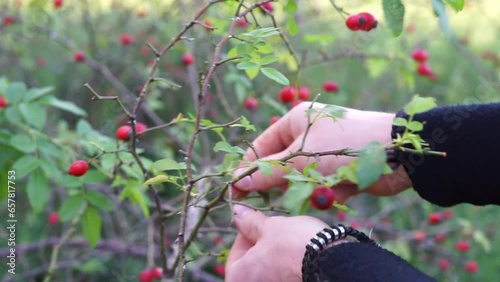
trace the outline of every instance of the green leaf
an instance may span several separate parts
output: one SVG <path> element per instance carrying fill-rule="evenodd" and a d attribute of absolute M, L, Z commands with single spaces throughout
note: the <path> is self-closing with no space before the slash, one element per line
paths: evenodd
<path fill-rule="evenodd" d="M 308 176 L 310 175 L 310 171 L 316 169 L 318 165 L 318 163 L 317 162 L 313 162 L 309 164 L 305 167 L 304 167 L 303 171 L 304 175 Z"/>
<path fill-rule="evenodd" d="M 241 148 L 236 146 L 231 146 L 229 143 L 222 141 L 215 143 L 214 149 L 213 147 L 214 152 L 224 151 L 224 152 L 237 154 L 244 155 L 246 154 L 246 151 Z"/>
<path fill-rule="evenodd" d="M 358 179 L 356 171 L 357 163 L 357 159 L 354 164 L 354 160 L 349 166 L 342 166 L 338 168 L 337 173 L 340 179 L 342 179 L 350 181 L 352 183 L 358 183 Z"/>
<path fill-rule="evenodd" d="M 260 41 L 255 44 L 255 48 L 257 49 L 258 53 L 263 54 L 268 54 L 272 53 L 274 49 L 270 43 L 266 41 Z"/>
<path fill-rule="evenodd" d="M 382 144 L 376 141 L 370 143 L 362 150 L 357 162 L 356 172 L 358 179 L 358 186 L 360 189 L 364 189 L 368 187 L 377 181 L 383 173 L 387 158 L 385 150 Z"/>
<path fill-rule="evenodd" d="M 132 204 L 134 205 L 138 205 L 141 209 L 146 218 L 150 217 L 149 216 L 149 200 L 144 194 L 141 188 L 142 187 L 140 183 L 135 180 L 128 180 L 119 198 L 120 200 L 129 199 Z"/>
<path fill-rule="evenodd" d="M 479 230 L 475 230 L 473 234 L 473 239 L 481 245 L 486 253 L 492 252 L 491 251 L 491 245 L 490 241 L 486 235 L 481 231 Z"/>
<path fill-rule="evenodd" d="M 102 224 L 102 220 L 97 209 L 91 206 L 88 206 L 85 211 L 82 218 L 82 227 L 83 233 L 85 237 L 90 244 L 91 248 L 95 248 L 100 238 Z"/>
<path fill-rule="evenodd" d="M 253 62 L 244 61 L 239 63 L 235 66 L 239 69 L 242 70 L 252 69 L 255 68 L 259 68 L 259 66 L 258 64 Z"/>
<path fill-rule="evenodd" d="M 296 183 L 288 188 L 284 195 L 284 207 L 289 210 L 290 210 L 292 214 L 299 214 L 301 211 L 301 207 L 304 201 L 308 200 L 314 189 L 314 185 L 310 183 Z"/>
<path fill-rule="evenodd" d="M 26 185 L 27 189 L 28 199 L 33 209 L 34 213 L 38 213 L 42 211 L 48 202 L 50 197 L 50 190 L 47 179 L 43 173 L 39 170 L 35 170 L 30 176 Z"/>
<path fill-rule="evenodd" d="M 398 37 L 401 33 L 403 29 L 404 18 L 405 14 L 405 8 L 401 1 L 402 0 L 383 0 L 382 5 L 383 3 L 383 8 L 385 17 L 392 32 L 395 37 Z"/>
<path fill-rule="evenodd" d="M 288 86 L 290 82 L 289 81 L 282 73 L 275 69 L 268 67 L 265 67 L 261 68 L 261 71 L 264 75 L 278 83 L 283 85 Z"/>
<path fill-rule="evenodd" d="M 305 42 L 309 43 L 313 43 L 325 45 L 334 41 L 334 37 L 330 35 L 319 35 L 307 34 L 303 37 Z"/>
<path fill-rule="evenodd" d="M 256 162 L 259 169 L 262 173 L 265 176 L 269 176 L 273 174 L 273 166 L 270 162 L 266 161 L 262 161 L 260 160 Z"/>
<path fill-rule="evenodd" d="M 21 178 L 29 174 L 39 166 L 39 159 L 35 157 L 32 155 L 24 155 L 24 156 L 20 158 L 13 164 L 13 168 L 16 172 L 16 178 Z"/>
<path fill-rule="evenodd" d="M 26 94 L 27 89 L 24 83 L 14 82 L 8 86 L 8 87 L 5 92 L 5 95 L 8 101 L 12 104 L 14 104 L 22 100 Z"/>
<path fill-rule="evenodd" d="M 172 159 L 166 158 L 167 159 L 162 159 L 157 161 L 153 163 L 152 168 L 154 170 L 166 171 L 173 170 L 185 170 L 186 168 L 186 164 L 184 163 L 179 163 Z"/>
<path fill-rule="evenodd" d="M 422 97 L 418 96 L 414 96 L 412 100 L 408 104 L 404 106 L 404 111 L 409 115 L 413 115 L 429 111 L 437 106 L 434 98 L 430 97 L 426 98 Z"/>
<path fill-rule="evenodd" d="M 84 196 L 80 193 L 75 195 L 74 195 L 67 198 L 63 203 L 59 211 L 61 221 L 65 222 L 74 219 L 77 215 L 85 201 Z"/>
<path fill-rule="evenodd" d="M 299 29 L 293 16 L 294 15 L 290 15 L 288 18 L 287 27 L 289 34 L 292 36 L 296 35 L 298 33 Z"/>
<path fill-rule="evenodd" d="M 89 201 L 88 202 L 97 208 L 101 210 L 108 211 L 110 211 L 114 209 L 113 202 L 106 197 L 103 193 L 97 191 L 91 190 L 87 190 L 85 194 L 85 198 Z"/>
<path fill-rule="evenodd" d="M 159 175 L 154 177 L 153 177 L 144 182 L 144 185 L 151 185 L 160 184 L 166 182 L 171 182 L 171 177 L 170 177 L 166 175 Z"/>
<path fill-rule="evenodd" d="M 6 118 L 11 124 L 16 125 L 22 123 L 22 117 L 19 111 L 19 108 L 15 106 L 11 106 L 13 107 L 8 107 L 5 111 L 5 116 Z"/>
<path fill-rule="evenodd" d="M 398 126 L 402 126 L 406 127 L 408 123 L 409 122 L 405 119 L 400 117 L 398 117 L 393 120 L 393 125 Z"/>
<path fill-rule="evenodd" d="M 447 3 L 457 12 L 459 12 L 463 10 L 465 2 L 465 0 L 446 0 Z"/>
<path fill-rule="evenodd" d="M 265 65 L 273 63 L 277 61 L 278 61 L 279 57 L 275 55 L 269 55 L 267 56 L 266 56 L 262 58 L 261 59 L 259 63 L 261 64 L 259 65 Z"/>
<path fill-rule="evenodd" d="M 407 128 L 408 126 L 408 129 L 415 132 L 420 131 L 423 129 L 423 124 L 421 122 L 415 121 L 411 121 L 413 122 L 408 123 Z"/>
<path fill-rule="evenodd" d="M 54 87 L 46 87 L 44 88 L 33 88 L 29 90 L 28 91 L 25 96 L 24 99 L 24 101 L 28 102 L 34 100 L 35 100 L 53 91 L 54 89 Z"/>
<path fill-rule="evenodd" d="M 260 67 L 258 68 L 246 69 L 245 71 L 249 79 L 253 80 L 258 74 L 260 69 Z"/>
<path fill-rule="evenodd" d="M 295 13 L 297 10 L 298 9 L 298 5 L 296 4 L 295 0 L 289 0 L 286 6 L 284 6 L 283 11 L 287 13 Z"/>
<path fill-rule="evenodd" d="M 75 105 L 74 103 L 60 100 L 54 97 L 51 97 L 48 102 L 49 105 L 56 108 L 72 113 L 79 116 L 86 117 L 87 113 L 81 108 Z"/>
<path fill-rule="evenodd" d="M 33 126 L 38 129 L 42 129 L 44 127 L 46 120 L 47 117 L 46 108 L 39 104 L 33 103 L 22 103 L 19 105 L 19 109 L 21 113 L 21 114 L 27 123 Z"/>
<path fill-rule="evenodd" d="M 12 146 L 22 152 L 27 153 L 31 153 L 35 152 L 35 145 L 31 137 L 27 135 L 21 134 L 17 134 L 12 137 L 10 141 L 11 146 Z"/>

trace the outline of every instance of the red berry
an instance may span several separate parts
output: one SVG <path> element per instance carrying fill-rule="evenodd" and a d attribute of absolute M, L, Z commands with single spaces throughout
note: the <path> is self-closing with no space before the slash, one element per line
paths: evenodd
<path fill-rule="evenodd" d="M 445 233 L 437 233 L 435 236 L 435 242 L 439 244 L 443 243 L 446 240 L 447 236 Z"/>
<path fill-rule="evenodd" d="M 350 15 L 346 20 L 346 26 L 351 30 L 356 31 L 360 29 L 359 20 L 359 15 Z"/>
<path fill-rule="evenodd" d="M 346 212 L 342 211 L 338 211 L 336 217 L 338 221 L 345 221 L 347 216 Z"/>
<path fill-rule="evenodd" d="M 3 25 L 7 26 L 10 25 L 14 24 L 15 23 L 15 19 L 14 18 L 10 16 L 6 16 L 3 20 Z"/>
<path fill-rule="evenodd" d="M 142 282 L 151 282 L 153 279 L 150 270 L 144 269 L 146 270 L 141 271 L 139 275 L 139 281 Z"/>
<path fill-rule="evenodd" d="M 244 104 L 245 109 L 249 111 L 250 112 L 255 112 L 258 106 L 258 100 L 256 98 L 252 97 L 249 97 L 245 99 Z"/>
<path fill-rule="evenodd" d="M 205 25 L 205 29 L 207 32 L 211 32 L 213 29 L 213 24 L 210 22 L 212 21 L 206 20 L 202 23 Z"/>
<path fill-rule="evenodd" d="M 48 223 L 51 225 L 56 225 L 59 221 L 59 214 L 57 212 L 53 212 L 49 214 L 48 219 Z"/>
<path fill-rule="evenodd" d="M 152 280 L 157 279 L 161 279 L 163 275 L 163 269 L 159 267 L 153 267 L 150 271 L 150 276 Z"/>
<path fill-rule="evenodd" d="M 194 61 L 194 56 L 190 53 L 186 53 L 182 55 L 182 61 L 185 66 L 187 66 L 191 65 Z"/>
<path fill-rule="evenodd" d="M 433 74 L 433 72 L 431 68 L 428 64 L 424 63 L 420 63 L 417 68 L 417 71 L 420 75 L 425 76 L 429 76 Z"/>
<path fill-rule="evenodd" d="M 302 100 L 308 100 L 310 98 L 311 94 L 311 93 L 309 88 L 305 86 L 300 86 L 298 92 L 298 98 Z"/>
<path fill-rule="evenodd" d="M 269 12 L 272 12 L 274 8 L 273 9 L 273 4 L 270 2 L 266 2 L 268 3 L 264 3 L 261 7 L 265 10 Z"/>
<path fill-rule="evenodd" d="M 35 62 L 38 67 L 44 67 L 46 65 L 47 61 L 44 57 L 37 57 Z"/>
<path fill-rule="evenodd" d="M 453 211 L 451 210 L 446 210 L 442 212 L 443 218 L 443 219 L 447 220 L 452 218 L 453 216 Z"/>
<path fill-rule="evenodd" d="M 236 22 L 236 26 L 238 26 L 240 28 L 246 28 L 248 25 L 248 23 L 244 17 L 240 17 Z"/>
<path fill-rule="evenodd" d="M 2 109 L 6 108 L 8 104 L 6 100 L 4 95 L 0 95 L 0 109 Z"/>
<path fill-rule="evenodd" d="M 132 128 L 128 125 L 124 125 L 120 127 L 119 127 L 116 132 L 116 138 L 120 140 L 127 141 L 129 140 L 132 130 Z"/>
<path fill-rule="evenodd" d="M 426 236 L 426 233 L 420 230 L 417 230 L 413 235 L 413 239 L 416 241 L 420 242 L 425 240 Z"/>
<path fill-rule="evenodd" d="M 303 102 L 303 100 L 297 100 L 293 102 L 291 106 L 291 108 L 293 108 L 297 106 Z"/>
<path fill-rule="evenodd" d="M 416 61 L 422 63 L 426 62 L 428 58 L 428 54 L 425 50 L 421 49 L 415 49 L 412 53 L 412 58 Z"/>
<path fill-rule="evenodd" d="M 475 261 L 469 261 L 465 263 L 464 267 L 466 271 L 470 273 L 474 273 L 478 271 L 479 267 L 478 263 Z"/>
<path fill-rule="evenodd" d="M 333 189 L 322 186 L 315 188 L 311 196 L 311 205 L 315 208 L 321 210 L 325 210 L 331 208 L 334 201 L 335 197 Z"/>
<path fill-rule="evenodd" d="M 217 245 L 222 243 L 223 239 L 222 237 L 217 235 L 213 240 L 214 244 Z"/>
<path fill-rule="evenodd" d="M 373 15 L 369 13 L 364 12 L 358 14 L 359 29 L 365 31 L 369 31 L 377 27 L 378 23 L 374 16 Z"/>
<path fill-rule="evenodd" d="M 225 274 L 225 266 L 222 264 L 216 264 L 214 267 L 214 271 L 217 275 L 222 276 L 226 275 Z"/>
<path fill-rule="evenodd" d="M 83 62 L 85 60 L 85 56 L 83 52 L 81 51 L 77 51 L 74 55 L 74 61 L 77 62 Z"/>
<path fill-rule="evenodd" d="M 132 43 L 133 39 L 133 37 L 129 34 L 122 34 L 120 40 L 121 40 L 121 44 L 124 46 L 130 45 Z"/>
<path fill-rule="evenodd" d="M 437 212 L 433 212 L 429 215 L 428 220 L 429 224 L 434 225 L 441 223 L 442 219 L 443 218 L 441 213 Z"/>
<path fill-rule="evenodd" d="M 275 116 L 271 117 L 270 121 L 270 125 L 272 125 L 278 121 L 281 117 L 279 116 Z"/>
<path fill-rule="evenodd" d="M 446 259 L 442 259 L 440 260 L 439 260 L 438 264 L 439 268 L 443 271 L 446 271 L 450 266 L 450 262 Z"/>
<path fill-rule="evenodd" d="M 146 16 L 146 12 L 143 10 L 139 10 L 141 11 L 138 11 L 137 15 L 138 17 L 143 18 Z"/>
<path fill-rule="evenodd" d="M 279 98 L 284 104 L 291 102 L 295 99 L 295 90 L 294 88 L 289 86 L 289 87 L 283 87 L 279 94 Z"/>
<path fill-rule="evenodd" d="M 461 240 L 463 241 L 458 241 L 455 246 L 457 251 L 461 252 L 465 252 L 469 251 L 470 247 L 470 244 L 466 241 Z"/>
<path fill-rule="evenodd" d="M 323 83 L 323 89 L 327 92 L 337 92 L 338 90 L 338 84 L 336 82 L 332 81 L 327 81 Z"/>
<path fill-rule="evenodd" d="M 56 8 L 60 8 L 63 4 L 63 0 L 54 0 L 54 5 Z"/>
<path fill-rule="evenodd" d="M 145 124 L 138 122 L 136 122 L 136 131 L 137 137 L 144 137 L 145 134 L 139 134 L 144 131 L 148 128 Z"/>
<path fill-rule="evenodd" d="M 78 177 L 84 175 L 88 170 L 89 166 L 87 162 L 83 160 L 78 160 L 74 162 L 73 162 L 68 171 L 69 174 Z"/>

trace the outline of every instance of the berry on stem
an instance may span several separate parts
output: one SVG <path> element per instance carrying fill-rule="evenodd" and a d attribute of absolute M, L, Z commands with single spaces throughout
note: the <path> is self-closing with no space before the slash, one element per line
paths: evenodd
<path fill-rule="evenodd" d="M 2 109 L 6 108 L 8 104 L 6 100 L 4 95 L 0 95 L 0 109 Z"/>
<path fill-rule="evenodd" d="M 351 30 L 356 31 L 360 29 L 359 20 L 359 16 L 357 15 L 350 15 L 346 20 L 346 26 Z"/>
<path fill-rule="evenodd" d="M 11 25 L 15 23 L 15 19 L 11 16 L 7 16 L 5 17 L 4 17 L 3 21 L 3 25 L 7 26 Z"/>
<path fill-rule="evenodd" d="M 244 28 L 248 27 L 248 23 L 244 17 L 240 17 L 236 22 L 236 26 L 240 28 Z"/>
<path fill-rule="evenodd" d="M 420 230 L 417 230 L 413 235 L 413 239 L 416 241 L 421 242 L 425 240 L 426 238 L 426 233 Z"/>
<path fill-rule="evenodd" d="M 213 25 L 211 21 L 207 20 L 206 20 L 202 23 L 205 25 L 205 29 L 207 32 L 211 32 L 213 29 Z"/>
<path fill-rule="evenodd" d="M 74 61 L 77 62 L 83 62 L 85 60 L 85 56 L 83 52 L 81 51 L 77 51 L 74 55 Z"/>
<path fill-rule="evenodd" d="M 161 279 L 163 275 L 163 269 L 159 267 L 153 267 L 150 271 L 150 276 L 152 280 L 157 279 Z"/>
<path fill-rule="evenodd" d="M 225 266 L 222 264 L 219 263 L 214 266 L 214 271 L 217 275 L 222 276 L 226 275 L 225 274 Z"/>
<path fill-rule="evenodd" d="M 457 251 L 461 252 L 465 252 L 469 251 L 470 247 L 470 246 L 469 242 L 462 240 L 463 241 L 458 241 L 455 246 Z"/>
<path fill-rule="evenodd" d="M 217 235 L 218 236 L 214 237 L 213 242 L 215 245 L 221 244 L 223 242 L 223 238 L 221 236 Z"/>
<path fill-rule="evenodd" d="M 443 243 L 446 240 L 447 236 L 445 233 L 437 233 L 435 236 L 435 242 L 439 244 Z"/>
<path fill-rule="evenodd" d="M 122 34 L 120 38 L 121 43 L 123 46 L 127 46 L 131 44 L 133 40 L 133 37 L 129 34 Z"/>
<path fill-rule="evenodd" d="M 142 282 L 151 282 L 153 279 L 151 273 L 151 271 L 147 269 L 141 271 L 139 275 L 139 281 Z"/>
<path fill-rule="evenodd" d="M 136 122 L 136 131 L 137 137 L 144 137 L 145 134 L 139 134 L 144 131 L 148 128 L 145 124 L 138 122 Z"/>
<path fill-rule="evenodd" d="M 120 140 L 127 141 L 129 140 L 132 130 L 132 128 L 128 125 L 124 125 L 120 127 L 119 127 L 116 132 L 116 138 Z"/>
<path fill-rule="evenodd" d="M 293 87 L 289 86 L 282 88 L 282 89 L 279 94 L 279 98 L 281 101 L 282 102 L 286 104 L 292 102 L 295 98 L 295 90 Z"/>
<path fill-rule="evenodd" d="M 310 89 L 306 86 L 300 86 L 298 92 L 298 98 L 302 100 L 308 100 L 310 98 L 311 94 Z"/>
<path fill-rule="evenodd" d="M 429 215 L 428 220 L 429 224 L 433 225 L 437 225 L 437 224 L 441 223 L 441 222 L 443 218 L 442 214 L 438 212 L 433 212 Z"/>
<path fill-rule="evenodd" d="M 190 53 L 186 53 L 182 55 L 182 63 L 186 66 L 187 66 L 191 65 L 194 61 L 194 56 Z"/>
<path fill-rule="evenodd" d="M 54 0 L 54 7 L 58 8 L 62 7 L 63 4 L 63 0 Z"/>
<path fill-rule="evenodd" d="M 412 53 L 411 55 L 414 60 L 420 63 L 422 63 L 426 62 L 428 58 L 428 54 L 425 50 L 421 49 L 415 49 Z"/>
<path fill-rule="evenodd" d="M 258 100 L 256 98 L 252 97 L 249 97 L 245 99 L 244 104 L 245 109 L 252 113 L 256 111 L 258 106 Z"/>
<path fill-rule="evenodd" d="M 325 210 L 331 208 L 335 198 L 334 192 L 332 188 L 329 188 L 322 186 L 316 188 L 313 192 L 311 196 L 311 205 L 315 208 L 321 210 Z"/>
<path fill-rule="evenodd" d="M 478 263 L 475 261 L 469 261 L 465 263 L 464 267 L 466 271 L 470 273 L 474 273 L 478 271 L 479 267 Z"/>
<path fill-rule="evenodd" d="M 446 259 L 442 259 L 440 260 L 439 260 L 438 264 L 439 268 L 443 271 L 446 271 L 450 266 L 450 262 Z"/>
<path fill-rule="evenodd" d="M 327 81 L 323 83 L 323 89 L 327 92 L 337 92 L 339 87 L 337 83 L 333 81 Z"/>
<path fill-rule="evenodd" d="M 268 12 L 272 12 L 274 8 L 272 3 L 270 2 L 266 2 L 268 3 L 264 3 L 261 7 Z"/>
<path fill-rule="evenodd" d="M 270 121 L 270 125 L 272 125 L 278 121 L 281 117 L 279 116 L 275 116 L 271 117 Z"/>
<path fill-rule="evenodd" d="M 51 225 L 56 225 L 59 221 L 59 214 L 57 212 L 53 212 L 49 214 L 48 219 L 48 223 Z"/>
<path fill-rule="evenodd" d="M 361 30 L 365 31 L 369 31 L 377 27 L 378 25 L 378 23 L 374 16 L 372 14 L 365 12 L 358 14 L 359 28 Z"/>
<path fill-rule="evenodd" d="M 417 68 L 417 71 L 420 75 L 425 76 L 430 76 L 434 73 L 433 72 L 431 68 L 428 64 L 424 63 L 420 63 Z"/>
<path fill-rule="evenodd" d="M 73 162 L 68 171 L 69 174 L 77 177 L 82 176 L 88 171 L 89 166 L 87 162 L 83 160 L 78 160 L 74 162 Z"/>

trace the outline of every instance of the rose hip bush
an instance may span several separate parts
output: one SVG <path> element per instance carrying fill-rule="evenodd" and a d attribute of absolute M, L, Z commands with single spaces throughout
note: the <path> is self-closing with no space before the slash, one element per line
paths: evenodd
<path fill-rule="evenodd" d="M 460 206 L 445 210 L 423 202 L 411 190 L 393 198 L 358 197 L 344 206 L 336 203 L 332 186 L 346 178 L 364 188 L 390 169 L 385 163 L 386 144 L 372 143 L 356 152 L 342 149 L 329 154 L 343 154 L 360 158 L 350 166 L 342 168 L 337 175 L 319 175 L 315 162 L 302 171 L 288 170 L 289 189 L 250 194 L 244 199 L 232 200 L 233 173 L 254 138 L 304 99 L 355 108 L 398 111 L 405 104 L 416 113 L 432 108 L 436 104 L 494 101 L 499 92 L 500 41 L 493 35 L 499 24 L 495 13 L 500 5 L 494 1 L 471 2 L 433 0 L 423 5 L 395 0 L 369 1 L 171 1 L 165 4 L 158 1 L 105 1 L 91 3 L 72 1 L 9 1 L 1 4 L 0 66 L 4 75 L 0 79 L 0 179 L 4 188 L 9 171 L 15 171 L 17 232 L 15 276 L 6 272 L 2 281 L 114 281 L 150 281 L 173 278 L 183 281 L 214 281 L 223 279 L 225 257 L 235 235 L 230 204 L 243 201 L 272 214 L 312 214 L 332 223 L 342 222 L 371 233 L 381 244 L 439 280 L 484 281 L 494 277 L 500 255 L 496 223 L 497 208 Z M 247 175 L 256 170 L 271 174 L 274 166 L 285 168 L 286 161 L 259 161 L 248 169 Z M 405 124 L 409 131 L 390 147 L 396 148 L 405 142 L 419 146 L 418 129 Z M 343 112 L 336 106 L 312 113 L 335 122 Z M 13 194 L 3 188 L 0 192 L 2 216 Z M 315 156 L 318 152 L 291 152 L 289 159 L 301 155 Z M 3 259 L 9 254 L 10 247 L 2 244 L 0 254 Z M 424 147 L 415 154 L 434 153 Z M 430 98 L 412 97 L 417 93 Z"/>

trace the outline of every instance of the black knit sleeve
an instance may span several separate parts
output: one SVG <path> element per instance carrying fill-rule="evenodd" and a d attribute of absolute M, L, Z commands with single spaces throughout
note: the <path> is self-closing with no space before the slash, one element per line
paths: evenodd
<path fill-rule="evenodd" d="M 361 282 L 399 282 L 403 281 L 412 282 L 435 282 L 435 280 L 412 266 L 406 261 L 389 251 L 375 245 L 360 243 L 344 243 L 329 248 L 322 252 L 318 258 L 319 277 L 319 281 L 338 281 Z"/>
<path fill-rule="evenodd" d="M 424 130 L 418 134 L 429 144 L 432 150 L 446 152 L 446 157 L 430 155 L 425 156 L 406 153 L 400 151 L 396 152 L 396 157 L 403 165 L 413 183 L 413 187 L 421 197 L 430 202 L 442 206 L 450 206 L 462 203 L 469 203 L 477 205 L 500 204 L 500 179 L 497 174 L 500 173 L 500 124 L 500 103 L 493 103 L 489 104 L 483 104 L 448 106 L 438 107 L 428 112 L 416 115 L 414 119 L 424 123 Z M 394 135 L 402 129 L 394 126 L 392 134 Z M 397 116 L 406 116 L 401 111 Z"/>

